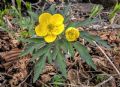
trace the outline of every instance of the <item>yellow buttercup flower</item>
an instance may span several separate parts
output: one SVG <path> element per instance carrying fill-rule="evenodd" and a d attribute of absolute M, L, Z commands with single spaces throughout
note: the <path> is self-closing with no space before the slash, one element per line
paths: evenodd
<path fill-rule="evenodd" d="M 69 27 L 65 32 L 66 39 L 69 41 L 76 41 L 80 34 L 78 29 L 77 29 L 73 27 Z"/>
<path fill-rule="evenodd" d="M 39 36 L 44 37 L 45 41 L 49 43 L 55 41 L 55 40 L 57 37 L 57 35 L 61 34 L 64 30 L 64 26 L 63 21 L 64 23 L 64 17 L 60 14 L 56 14 L 52 15 L 49 13 L 44 13 L 40 15 L 39 18 L 39 26 L 38 24 L 35 28 L 36 35 Z"/>

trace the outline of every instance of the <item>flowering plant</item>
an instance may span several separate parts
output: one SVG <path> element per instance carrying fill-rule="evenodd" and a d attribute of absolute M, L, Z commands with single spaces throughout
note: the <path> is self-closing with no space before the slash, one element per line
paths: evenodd
<path fill-rule="evenodd" d="M 35 26 L 34 31 L 35 31 L 34 36 L 33 36 L 30 38 L 24 40 L 24 42 L 27 42 L 27 44 L 25 47 L 25 48 L 21 54 L 21 56 L 28 55 L 26 54 L 31 53 L 32 57 L 31 61 L 35 62 L 34 72 L 34 76 L 33 81 L 34 82 L 38 79 L 40 74 L 42 74 L 42 70 L 44 69 L 46 62 L 52 64 L 55 62 L 56 66 L 58 66 L 60 71 L 65 78 L 66 76 L 67 71 L 66 68 L 65 55 L 69 55 L 69 57 L 74 58 L 74 55 L 77 50 L 81 58 L 85 60 L 87 64 L 91 66 L 92 68 L 96 69 L 96 67 L 92 60 L 92 59 L 87 49 L 84 45 L 80 43 L 79 39 L 81 39 L 82 38 L 91 43 L 93 43 L 93 41 L 95 41 L 100 44 L 106 47 L 109 47 L 106 42 L 103 41 L 97 36 L 90 35 L 90 34 L 84 31 L 80 30 L 79 31 L 79 26 L 90 24 L 93 20 L 91 17 L 86 20 L 81 22 L 77 21 L 78 22 L 73 22 L 69 20 L 69 15 L 65 14 L 70 10 L 65 10 L 69 8 L 65 8 L 61 13 L 57 13 L 55 10 L 51 12 L 45 12 L 39 15 L 41 16 L 38 17 L 39 21 L 38 24 Z"/>

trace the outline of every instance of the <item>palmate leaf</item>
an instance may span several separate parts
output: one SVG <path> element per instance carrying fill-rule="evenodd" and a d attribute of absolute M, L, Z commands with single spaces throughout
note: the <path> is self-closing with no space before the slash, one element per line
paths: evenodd
<path fill-rule="evenodd" d="M 66 77 L 67 75 L 66 64 L 65 59 L 61 51 L 60 50 L 59 48 L 58 53 L 56 59 L 57 60 L 55 60 L 63 76 Z"/>
<path fill-rule="evenodd" d="M 46 45 L 41 48 L 36 52 L 33 54 L 33 58 L 37 58 L 48 52 L 48 51 L 51 47 L 51 44 L 48 44 Z"/>
<path fill-rule="evenodd" d="M 43 69 L 44 69 L 46 60 L 46 56 L 45 55 L 40 57 L 38 62 L 37 63 L 34 68 L 34 73 L 33 82 L 34 82 L 38 79 L 40 74 L 41 74 Z"/>
<path fill-rule="evenodd" d="M 20 53 L 20 57 L 21 57 L 33 52 L 34 48 L 34 46 L 37 44 L 31 43 L 29 44 L 28 44 L 24 50 Z"/>
<path fill-rule="evenodd" d="M 93 44 L 93 41 L 95 41 L 99 44 L 109 49 L 110 49 L 110 47 L 107 43 L 107 42 L 103 40 L 98 36 L 92 35 L 85 31 L 80 31 L 80 37 L 84 38 L 85 40 Z"/>
<path fill-rule="evenodd" d="M 31 42 L 27 44 L 22 52 L 21 51 L 20 57 L 24 56 L 30 53 L 32 54 L 34 50 L 40 49 L 39 48 L 44 46 L 46 44 L 42 41 L 39 40 L 41 39 L 28 39 L 30 40 L 26 42 Z M 38 40 L 40 41 L 37 41 Z M 35 41 L 35 42 L 34 43 L 34 41 Z M 40 43 L 37 43 L 38 42 Z"/>
<path fill-rule="evenodd" d="M 92 60 L 92 59 L 86 47 L 79 43 L 80 42 L 76 42 L 73 44 L 75 48 L 79 53 L 82 59 L 86 61 L 86 63 L 92 67 L 92 68 L 96 69 L 96 67 Z"/>

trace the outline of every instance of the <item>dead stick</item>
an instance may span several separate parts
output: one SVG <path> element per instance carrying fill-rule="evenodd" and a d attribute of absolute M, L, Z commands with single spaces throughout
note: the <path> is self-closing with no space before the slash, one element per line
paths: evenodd
<path fill-rule="evenodd" d="M 100 87 L 104 84 L 113 79 L 113 77 L 111 76 L 106 80 L 105 80 L 97 85 L 93 87 Z"/>
<path fill-rule="evenodd" d="M 120 77 L 120 72 L 119 71 L 110 59 L 106 54 L 102 48 L 94 41 L 93 41 L 95 44 L 100 50 L 104 55 L 113 67 L 119 75 Z"/>

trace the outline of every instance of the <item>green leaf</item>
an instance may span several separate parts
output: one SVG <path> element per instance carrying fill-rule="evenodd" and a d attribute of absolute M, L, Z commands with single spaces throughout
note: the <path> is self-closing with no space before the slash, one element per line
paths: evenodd
<path fill-rule="evenodd" d="M 26 2 L 26 7 L 28 11 L 32 11 L 32 7 L 30 2 Z"/>
<path fill-rule="evenodd" d="M 37 21 L 38 19 L 38 14 L 34 13 L 36 12 L 28 11 L 28 13 L 31 17 L 33 20 Z"/>
<path fill-rule="evenodd" d="M 56 59 L 56 63 L 57 63 L 59 68 L 62 73 L 62 74 L 65 78 L 67 75 L 66 64 L 65 59 L 61 51 L 60 50 L 59 48 L 58 53 Z"/>
<path fill-rule="evenodd" d="M 22 1 L 20 0 L 16 0 L 17 6 L 19 8 L 17 8 L 21 16 L 21 5 Z"/>
<path fill-rule="evenodd" d="M 109 17 L 110 21 L 112 21 L 112 20 L 116 14 L 116 13 L 120 12 L 120 3 L 116 3 L 116 4 L 113 10 L 110 12 Z"/>
<path fill-rule="evenodd" d="M 76 21 L 78 22 L 73 22 L 68 25 L 67 28 L 70 27 L 75 27 L 84 26 L 88 25 L 87 26 L 97 21 L 95 20 L 97 19 L 93 18 L 95 19 L 89 18 L 83 21 L 78 21 L 80 22 Z"/>
<path fill-rule="evenodd" d="M 75 42 L 74 45 L 75 48 L 79 53 L 82 59 L 84 59 L 88 65 L 89 65 L 93 68 L 96 69 L 96 67 L 92 60 L 92 59 L 86 47 L 79 43 L 80 42 Z"/>
<path fill-rule="evenodd" d="M 52 54 L 50 49 L 47 54 L 48 63 L 52 64 Z"/>
<path fill-rule="evenodd" d="M 21 52 L 20 57 L 24 56 L 30 53 L 33 54 L 33 51 L 36 50 L 37 50 L 43 47 L 44 46 L 46 45 L 43 43 L 28 43 L 25 47 L 25 49 Z"/>
<path fill-rule="evenodd" d="M 44 38 L 29 38 L 27 39 L 21 38 L 18 39 L 22 41 L 23 42 L 33 43 L 31 42 L 35 43 L 45 43 L 43 39 Z"/>
<path fill-rule="evenodd" d="M 46 53 L 47 53 L 47 51 L 52 47 L 50 46 L 52 45 L 48 44 L 38 50 L 37 52 L 33 54 L 33 58 L 36 58 L 41 56 Z"/>
<path fill-rule="evenodd" d="M 29 44 L 28 44 L 24 50 L 20 53 L 20 57 L 21 57 L 33 52 L 34 48 L 34 45 L 36 44 L 31 43 Z"/>
<path fill-rule="evenodd" d="M 49 9 L 49 12 L 53 14 L 57 13 L 56 12 L 55 7 L 56 9 L 56 4 L 52 4 Z"/>
<path fill-rule="evenodd" d="M 80 37 L 84 38 L 85 40 L 92 44 L 94 44 L 93 41 L 93 39 L 91 37 L 94 35 L 90 35 L 88 32 L 84 31 L 80 31 Z"/>
<path fill-rule="evenodd" d="M 70 9 L 71 5 L 70 3 L 69 6 L 68 4 L 65 8 L 64 6 L 63 13 L 64 17 L 66 17 Z"/>
<path fill-rule="evenodd" d="M 80 37 L 84 38 L 85 40 L 93 44 L 93 41 L 95 41 L 99 44 L 109 49 L 110 49 L 110 47 L 107 43 L 107 42 L 103 40 L 99 37 L 94 35 L 90 35 L 88 32 L 84 31 L 80 31 Z"/>
<path fill-rule="evenodd" d="M 68 16 L 64 18 L 64 23 L 66 23 L 64 24 L 69 23 L 70 17 L 71 16 Z"/>
<path fill-rule="evenodd" d="M 21 10 L 21 5 L 22 1 L 20 0 L 16 0 L 17 5 L 19 10 Z"/>
<path fill-rule="evenodd" d="M 57 56 L 58 52 L 58 47 L 56 45 L 53 49 L 52 55 L 50 55 L 54 58 L 51 59 L 55 60 Z"/>
<path fill-rule="evenodd" d="M 74 49 L 71 42 L 68 42 L 68 41 L 64 39 L 63 43 L 65 44 L 65 48 L 67 48 L 68 52 L 69 54 L 70 52 L 70 56 L 74 57 Z"/>
<path fill-rule="evenodd" d="M 57 42 L 57 47 L 61 47 L 61 48 L 66 54 L 68 51 L 68 50 L 65 43 L 64 42 L 65 39 L 62 39 Z"/>
<path fill-rule="evenodd" d="M 93 36 L 94 41 L 95 41 L 99 44 L 109 49 L 110 49 L 110 47 L 107 42 L 107 41 L 102 40 L 99 36 Z"/>
<path fill-rule="evenodd" d="M 19 16 L 20 18 L 21 16 L 21 15 L 18 11 L 14 6 L 11 6 L 11 7 L 15 12 L 15 14 Z"/>
<path fill-rule="evenodd" d="M 43 70 L 45 66 L 46 58 L 46 56 L 41 56 L 39 60 L 35 66 L 34 71 L 34 75 L 33 80 L 34 84 L 35 82 L 39 77 Z"/>
<path fill-rule="evenodd" d="M 90 19 L 92 17 L 94 17 L 102 11 L 103 7 L 100 5 L 95 5 L 92 10 L 90 15 Z"/>

